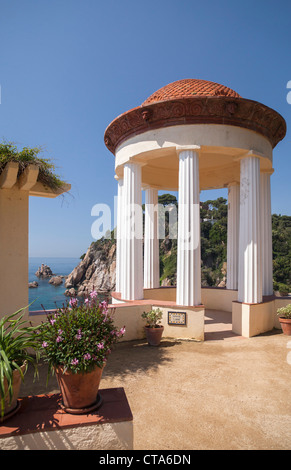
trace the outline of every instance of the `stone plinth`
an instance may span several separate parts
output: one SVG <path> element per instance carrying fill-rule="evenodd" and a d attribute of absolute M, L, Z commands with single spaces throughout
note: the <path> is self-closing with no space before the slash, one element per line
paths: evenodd
<path fill-rule="evenodd" d="M 101 389 L 99 392 L 103 400 L 101 407 L 92 413 L 84 415 L 75 415 L 64 412 L 61 407 L 61 394 L 31 396 L 19 399 L 21 409 L 16 414 L 0 425 L 0 450 L 133 450 L 133 417 L 123 388 Z"/>

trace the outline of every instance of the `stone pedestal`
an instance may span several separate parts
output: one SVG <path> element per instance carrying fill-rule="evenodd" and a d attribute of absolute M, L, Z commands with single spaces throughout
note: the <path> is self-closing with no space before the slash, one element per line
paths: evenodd
<path fill-rule="evenodd" d="M 123 388 L 101 389 L 99 392 L 102 397 L 103 402 L 100 408 L 94 412 L 83 415 L 75 415 L 64 412 L 60 406 L 61 400 L 61 394 L 31 396 L 19 399 L 20 409 L 17 414 L 0 424 L 0 450 L 133 450 L 133 417 Z"/>

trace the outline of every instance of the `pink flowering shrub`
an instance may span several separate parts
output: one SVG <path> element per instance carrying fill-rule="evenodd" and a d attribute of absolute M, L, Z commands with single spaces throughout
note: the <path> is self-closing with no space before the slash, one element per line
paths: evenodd
<path fill-rule="evenodd" d="M 47 321 L 40 325 L 37 337 L 39 346 L 40 356 L 48 363 L 50 372 L 57 366 L 62 366 L 65 370 L 69 370 L 73 372 L 88 372 L 97 366 L 102 368 L 105 364 L 114 344 L 125 334 L 125 328 L 117 329 L 114 325 L 112 309 L 108 309 L 107 301 L 99 302 L 97 294 L 94 290 L 85 300 L 84 303 L 79 303 L 78 299 L 72 298 L 66 307 L 57 310 L 53 313 L 47 315 Z"/>

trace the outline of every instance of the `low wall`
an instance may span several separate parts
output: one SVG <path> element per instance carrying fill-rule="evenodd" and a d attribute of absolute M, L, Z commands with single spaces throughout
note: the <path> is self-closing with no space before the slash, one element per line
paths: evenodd
<path fill-rule="evenodd" d="M 163 336 L 172 338 L 181 339 L 190 339 L 198 341 L 204 341 L 204 313 L 205 311 L 204 306 L 198 307 L 189 308 L 177 307 L 162 307 L 159 305 L 153 305 L 153 308 L 160 308 L 163 313 L 161 324 L 165 327 L 164 328 Z M 179 317 L 180 313 L 185 319 L 185 325 L 178 323 L 174 325 L 168 323 L 169 314 L 173 313 Z"/>
<path fill-rule="evenodd" d="M 202 305 L 194 307 L 177 306 L 175 302 L 176 292 L 176 287 L 162 287 L 155 289 L 144 289 L 144 299 L 137 301 L 123 301 L 118 293 L 112 293 L 113 302 L 111 306 L 115 311 L 114 315 L 116 327 L 120 328 L 125 326 L 126 332 L 121 341 L 129 341 L 145 338 L 144 329 L 145 322 L 141 316 L 144 311 L 148 311 L 152 308 L 160 308 L 163 312 L 162 324 L 164 325 L 164 336 L 176 338 L 195 339 L 200 341 L 204 339 L 204 309 L 224 311 L 232 314 L 233 332 L 246 337 L 254 336 L 276 328 L 281 329 L 277 314 L 277 309 L 291 302 L 291 297 L 272 297 L 260 304 L 243 304 L 237 301 L 237 291 L 223 288 L 202 288 Z M 168 315 L 169 310 L 186 314 L 186 325 L 168 325 Z M 35 326 L 46 319 L 45 315 L 41 312 L 30 312 L 29 318 Z"/>
<path fill-rule="evenodd" d="M 144 339 L 145 336 L 144 329 L 145 322 L 141 315 L 145 311 L 150 311 L 153 306 L 150 304 L 146 304 L 138 305 L 125 303 L 123 304 L 113 305 L 114 309 L 114 321 L 115 325 L 119 328 L 125 327 L 125 333 L 123 337 L 120 341 L 128 341 L 140 339 Z"/>
<path fill-rule="evenodd" d="M 237 290 L 232 290 L 224 288 L 212 287 L 205 287 L 201 289 L 202 298 L 202 302 L 205 306 L 206 309 L 223 311 L 228 312 L 232 312 L 232 302 L 237 300 L 238 293 Z"/>
<path fill-rule="evenodd" d="M 202 303 L 206 309 L 210 309 L 223 311 L 230 312 L 232 311 L 232 302 L 237 300 L 237 290 L 231 290 L 223 288 L 211 287 L 202 287 L 201 292 L 201 299 Z M 161 288 L 149 289 L 144 289 L 144 299 L 172 302 L 176 302 L 176 287 L 159 287 Z"/>
<path fill-rule="evenodd" d="M 144 289 L 144 299 L 157 300 L 159 301 L 174 302 L 176 301 L 176 287 L 160 287 L 158 288 L 148 289 Z"/>
<path fill-rule="evenodd" d="M 278 318 L 277 311 L 278 309 L 291 303 L 291 298 L 286 297 L 284 298 L 274 296 L 268 300 L 265 299 L 264 302 L 257 304 L 248 304 L 235 301 L 233 302 L 232 313 L 232 328 L 233 332 L 246 337 L 251 337 L 270 331 L 274 328 L 281 329 L 281 326 Z"/>
<path fill-rule="evenodd" d="M 114 314 L 115 324 L 118 328 L 125 327 L 126 331 L 121 341 L 127 341 L 145 338 L 144 326 L 146 325 L 145 321 L 141 316 L 144 311 L 149 311 L 153 308 L 159 308 L 163 313 L 161 323 L 164 327 L 163 337 L 168 337 L 180 339 L 190 339 L 200 341 L 204 340 L 204 306 L 194 307 L 184 307 L 173 305 L 167 305 L 162 302 L 156 301 L 152 303 L 142 303 L 141 305 L 133 303 L 118 304 L 114 304 Z M 168 312 L 174 312 L 179 315 L 182 314 L 183 318 L 185 317 L 186 324 L 184 325 L 177 324 L 173 325 L 168 324 Z"/>
<path fill-rule="evenodd" d="M 145 338 L 144 326 L 146 321 L 142 318 L 142 312 L 149 311 L 153 308 L 160 308 L 163 313 L 162 324 L 164 327 L 164 332 L 163 336 L 177 338 L 194 339 L 200 341 L 204 339 L 204 306 L 194 307 L 185 307 L 173 305 L 160 301 L 147 301 L 128 302 L 121 302 L 111 305 L 114 317 L 114 323 L 117 328 L 125 327 L 125 334 L 119 341 L 131 341 Z M 182 312 L 186 314 L 186 325 L 168 325 L 168 311 Z M 39 324 L 46 319 L 45 315 L 41 312 L 30 312 L 30 320 L 33 325 Z"/>

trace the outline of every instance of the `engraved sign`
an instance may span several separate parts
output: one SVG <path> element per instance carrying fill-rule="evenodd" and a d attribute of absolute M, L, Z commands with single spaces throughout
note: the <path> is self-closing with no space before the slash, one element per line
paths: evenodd
<path fill-rule="evenodd" d="M 169 325 L 180 326 L 185 326 L 186 324 L 186 312 L 180 312 L 168 311 L 168 323 Z"/>

